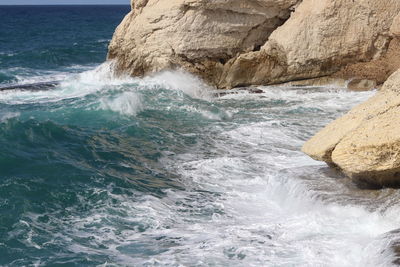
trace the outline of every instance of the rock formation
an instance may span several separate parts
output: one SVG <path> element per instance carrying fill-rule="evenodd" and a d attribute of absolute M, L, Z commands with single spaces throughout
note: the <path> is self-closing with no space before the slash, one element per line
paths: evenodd
<path fill-rule="evenodd" d="M 348 86 L 356 90 L 365 90 L 382 83 L 396 70 L 400 68 L 400 0 L 182 0 L 132 0 L 132 10 L 118 27 L 110 44 L 108 58 L 116 60 L 117 72 L 140 76 L 166 69 L 181 68 L 198 75 L 211 84 L 221 88 L 300 81 L 306 79 L 310 82 L 322 82 L 337 79 L 341 82 L 352 79 Z M 304 145 L 303 151 L 315 159 L 325 161 L 330 165 L 338 167 L 351 177 L 378 185 L 400 184 L 400 115 L 400 69 L 388 79 L 379 93 L 344 116 L 330 124 Z"/>
<path fill-rule="evenodd" d="M 400 65 L 399 60 L 392 60 L 398 52 L 398 42 L 392 38 L 399 35 L 399 22 L 400 1 L 396 0 L 230 0 L 132 0 L 132 10 L 117 29 L 109 48 L 109 58 L 117 61 L 118 71 L 140 76 L 145 74 L 170 68 L 183 68 L 190 72 L 200 75 L 203 79 L 220 88 L 227 88 L 250 85 L 279 83 L 283 82 L 320 77 L 335 74 L 344 78 L 355 73 L 356 78 L 374 80 L 381 83 Z M 378 61 L 387 55 L 388 48 L 392 54 L 382 61 Z"/>
<path fill-rule="evenodd" d="M 215 83 L 219 80 L 225 63 L 240 54 L 259 49 L 267 41 L 270 33 L 287 20 L 292 9 L 300 0 L 217 0 L 213 1 L 205 0 L 132 0 L 132 10 L 117 29 L 109 48 L 109 59 L 117 59 L 119 70 L 134 75 L 143 75 L 148 73 L 176 67 L 182 67 L 191 72 L 198 74 L 206 80 Z"/>
<path fill-rule="evenodd" d="M 367 101 L 354 108 L 348 113 L 330 124 L 323 129 L 311 139 L 303 146 L 303 151 L 315 159 L 324 161 L 331 165 L 337 166 L 345 173 L 356 180 L 364 181 L 379 186 L 386 185 L 400 185 L 400 70 L 397 70 L 385 83 L 381 90 L 374 96 Z"/>

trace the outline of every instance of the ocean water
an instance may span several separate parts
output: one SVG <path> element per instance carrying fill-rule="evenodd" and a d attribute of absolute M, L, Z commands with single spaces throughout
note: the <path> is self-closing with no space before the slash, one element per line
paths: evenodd
<path fill-rule="evenodd" d="M 0 87 L 19 86 L 24 89 L 0 91 L 0 266 L 361 266 L 394 266 L 395 255 L 392 246 L 398 243 L 399 213 L 399 192 L 393 189 L 371 190 L 355 184 L 322 163 L 314 161 L 300 152 L 301 145 L 319 129 L 357 104 L 371 96 L 376 92 L 351 92 L 334 86 L 320 87 L 258 87 L 264 92 L 254 95 L 245 90 L 233 90 L 221 97 L 198 79 L 182 71 L 167 71 L 143 78 L 117 77 L 113 75 L 113 62 L 105 62 L 108 43 L 116 26 L 129 10 L 129 6 L 60 7 L 0 7 Z M 27 90 L 23 85 L 59 81 L 55 88 L 43 90 Z"/>

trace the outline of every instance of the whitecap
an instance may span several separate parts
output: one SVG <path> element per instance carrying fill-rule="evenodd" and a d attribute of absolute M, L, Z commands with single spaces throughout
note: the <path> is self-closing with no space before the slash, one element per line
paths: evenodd
<path fill-rule="evenodd" d="M 100 39 L 95 42 L 99 43 L 107 43 L 111 41 L 111 39 Z"/>
<path fill-rule="evenodd" d="M 186 94 L 194 98 L 198 98 L 208 100 L 210 100 L 212 96 L 211 94 L 212 92 L 211 87 L 207 85 L 199 78 L 183 70 L 176 70 L 174 71 L 164 71 L 148 76 L 143 79 L 142 83 L 162 86 L 163 88 L 171 90 L 181 91 Z"/>
<path fill-rule="evenodd" d="M 124 92 L 114 97 L 101 98 L 100 103 L 100 109 L 109 110 L 120 113 L 122 115 L 134 116 L 143 109 L 142 101 L 140 95 L 136 93 L 132 92 Z"/>
<path fill-rule="evenodd" d="M 19 73 L 16 77 L 18 84 L 31 84 L 40 82 L 57 81 L 61 81 L 59 85 L 54 90 L 42 91 L 18 91 L 2 92 L 0 95 L 0 101 L 13 104 L 54 102 L 66 99 L 79 98 L 92 94 L 101 93 L 110 90 L 121 90 L 121 86 L 136 88 L 135 90 L 153 90 L 164 89 L 173 90 L 192 97 L 207 100 L 211 100 L 210 88 L 195 76 L 183 71 L 166 71 L 154 74 L 143 78 L 131 77 L 123 74 L 117 75 L 115 69 L 115 61 L 108 61 L 93 69 L 84 71 L 78 74 L 67 72 L 47 71 L 49 72 L 34 73 L 29 69 L 19 69 L 13 71 Z M 70 66 L 73 71 L 82 69 L 82 66 Z"/>
<path fill-rule="evenodd" d="M 5 122 L 13 118 L 19 117 L 20 115 L 20 113 L 18 112 L 0 112 L 0 122 L 4 123 Z"/>

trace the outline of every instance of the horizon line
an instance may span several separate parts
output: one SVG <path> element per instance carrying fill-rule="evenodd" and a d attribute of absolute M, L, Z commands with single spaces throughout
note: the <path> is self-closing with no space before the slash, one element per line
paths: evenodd
<path fill-rule="evenodd" d="M 101 6 L 130 6 L 130 4 L 93 4 L 87 3 L 89 4 L 0 4 L 0 6 L 90 6 L 94 5 Z"/>

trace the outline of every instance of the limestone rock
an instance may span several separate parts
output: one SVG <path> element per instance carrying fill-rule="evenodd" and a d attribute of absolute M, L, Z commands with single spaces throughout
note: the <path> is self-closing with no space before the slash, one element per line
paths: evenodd
<path fill-rule="evenodd" d="M 377 185 L 389 185 L 400 184 L 400 69 L 391 76 L 378 93 L 367 101 L 354 108 L 347 114 L 328 125 L 307 142 L 303 147 L 303 151 L 315 159 L 325 161 L 329 164 L 337 166 L 341 169 L 349 176 L 355 179 L 365 181 Z"/>
<path fill-rule="evenodd" d="M 116 31 L 110 45 L 108 58 L 117 60 L 118 69 L 133 75 L 140 75 L 168 68 L 182 67 L 191 72 L 198 74 L 212 83 L 218 79 L 225 62 L 239 54 L 259 49 L 267 40 L 270 34 L 290 16 L 291 8 L 300 1 L 298 0 L 218 0 L 214 1 L 204 0 L 132 0 L 132 10 L 125 18 Z"/>
<path fill-rule="evenodd" d="M 303 0 L 289 20 L 271 34 L 268 41 L 257 54 L 241 55 L 228 65 L 225 69 L 219 85 L 221 87 L 232 87 L 246 84 L 264 84 L 323 76 L 332 74 L 348 64 L 376 59 L 385 54 L 390 40 L 389 30 L 395 16 L 400 12 L 400 1 L 394 0 L 362 0 L 358 1 L 348 0 Z M 252 73 L 251 79 L 247 79 L 240 70 L 248 69 L 248 72 Z M 249 66 L 249 58 L 254 64 Z"/>
<path fill-rule="evenodd" d="M 329 76 L 325 76 L 323 77 L 293 81 L 280 84 L 279 86 L 290 86 L 288 87 L 297 86 L 313 86 L 311 87 L 328 86 L 344 88 L 348 85 L 348 81 L 344 79 L 331 77 Z"/>
<path fill-rule="evenodd" d="M 358 127 L 349 134 L 344 137 L 335 148 L 332 154 L 332 161 L 344 171 L 349 176 L 356 179 L 365 181 L 371 184 L 382 185 L 391 185 L 400 184 L 400 106 L 396 107 L 365 121 Z"/>
<path fill-rule="evenodd" d="M 394 37 L 400 37 L 400 14 L 398 14 L 394 19 L 392 25 L 390 29 L 390 34 Z"/>
<path fill-rule="evenodd" d="M 359 79 L 355 78 L 357 79 L 353 79 L 347 83 L 347 88 L 354 91 L 368 91 L 373 89 L 376 88 L 377 84 L 375 81 L 366 79 Z"/>
<path fill-rule="evenodd" d="M 168 68 L 182 68 L 199 75 L 208 82 L 220 88 L 227 88 L 251 85 L 278 83 L 303 79 L 315 78 L 332 74 L 350 63 L 367 62 L 379 58 L 386 53 L 390 41 L 396 33 L 396 26 L 393 21 L 400 11 L 400 1 L 396 0 L 219 0 L 132 0 L 132 10 L 117 29 L 109 48 L 108 59 L 116 59 L 119 72 L 125 72 L 138 76 Z M 382 76 L 386 79 L 391 71 L 383 71 Z"/>
<path fill-rule="evenodd" d="M 390 42 L 388 47 L 387 52 L 380 57 L 367 62 L 361 62 L 350 64 L 342 68 L 339 72 L 335 73 L 332 77 L 341 78 L 348 80 L 353 78 L 373 80 L 379 85 L 384 83 L 390 75 L 400 68 L 400 29 L 395 29 L 400 27 L 400 14 L 394 20 L 390 29 L 390 36 L 393 38 Z"/>

